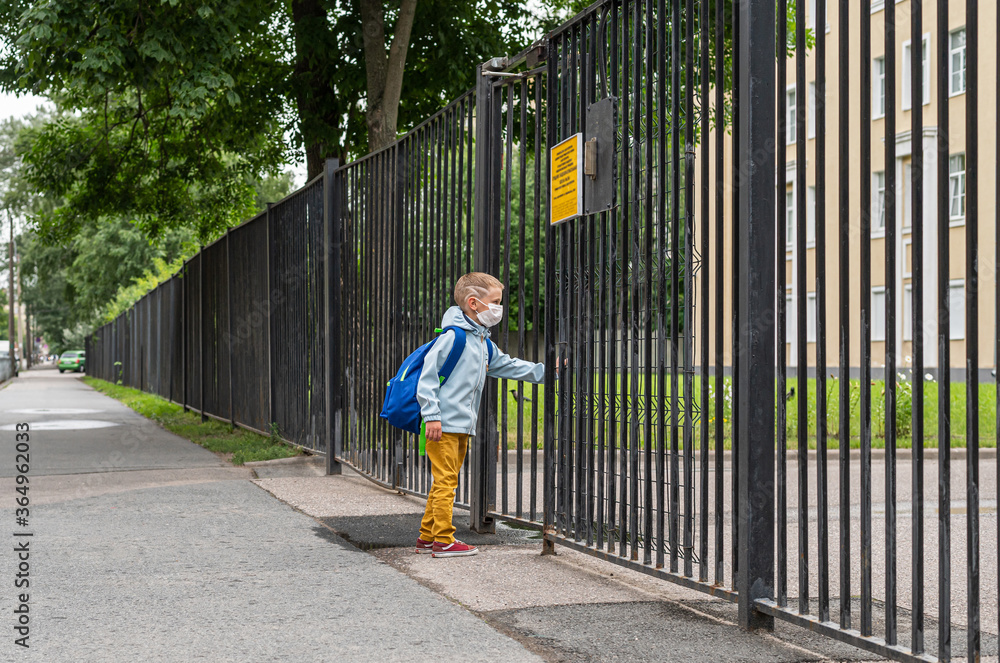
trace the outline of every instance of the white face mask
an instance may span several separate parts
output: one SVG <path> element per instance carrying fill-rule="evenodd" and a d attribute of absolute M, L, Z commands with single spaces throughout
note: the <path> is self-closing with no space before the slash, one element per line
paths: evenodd
<path fill-rule="evenodd" d="M 487 306 L 488 310 L 477 311 L 478 322 L 486 327 L 491 327 L 497 324 L 502 320 L 503 314 L 503 306 L 498 304 L 487 304 L 476 298 L 481 303 Z"/>

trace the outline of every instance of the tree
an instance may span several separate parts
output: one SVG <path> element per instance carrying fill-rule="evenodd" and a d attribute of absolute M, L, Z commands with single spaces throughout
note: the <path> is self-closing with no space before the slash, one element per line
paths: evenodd
<path fill-rule="evenodd" d="M 400 121 L 405 128 L 471 85 L 475 61 L 519 49 L 529 33 L 530 13 L 514 0 L 476 0 L 468 2 L 402 0 L 401 5 L 363 0 L 292 0 L 286 4 L 253 0 L 202 0 L 195 11 L 178 0 L 52 0 L 37 3 L 24 0 L 0 7 L 0 27 L 9 40 L 0 57 L 0 88 L 9 91 L 27 90 L 53 98 L 68 112 L 36 131 L 24 159 L 30 184 L 65 200 L 64 205 L 40 218 L 41 235 L 47 242 L 72 237 L 89 220 L 125 213 L 152 238 L 167 227 L 192 226 L 204 241 L 249 215 L 253 204 L 251 181 L 294 159 L 286 134 L 305 147 L 309 177 L 319 174 L 325 157 L 349 158 L 393 139 Z M 406 58 L 410 42 L 422 44 L 416 61 Z"/>

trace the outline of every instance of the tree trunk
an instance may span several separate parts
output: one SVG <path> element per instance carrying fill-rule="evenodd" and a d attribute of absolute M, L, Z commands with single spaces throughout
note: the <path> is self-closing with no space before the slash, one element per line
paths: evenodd
<path fill-rule="evenodd" d="M 367 108 L 366 119 L 370 148 L 371 153 L 392 144 L 396 138 L 398 109 L 407 52 L 415 14 L 416 0 L 402 0 L 393 38 L 386 53 L 385 12 L 382 0 L 360 0 L 367 81 Z"/>
<path fill-rule="evenodd" d="M 342 147 L 337 144 L 338 128 L 341 119 L 337 111 L 339 107 L 332 84 L 325 72 L 338 65 L 333 61 L 338 57 L 334 49 L 328 47 L 328 41 L 332 41 L 327 13 L 321 0 L 292 0 L 291 6 L 295 49 L 295 65 L 292 79 L 299 119 L 299 127 L 302 134 L 306 156 L 307 176 L 309 180 L 323 172 L 326 157 L 341 156 Z"/>

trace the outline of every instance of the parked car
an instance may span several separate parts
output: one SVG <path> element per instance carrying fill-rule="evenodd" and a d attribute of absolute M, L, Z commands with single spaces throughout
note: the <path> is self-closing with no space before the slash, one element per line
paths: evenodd
<path fill-rule="evenodd" d="M 57 365 L 60 373 L 66 371 L 85 372 L 85 351 L 67 351 L 62 354 Z"/>

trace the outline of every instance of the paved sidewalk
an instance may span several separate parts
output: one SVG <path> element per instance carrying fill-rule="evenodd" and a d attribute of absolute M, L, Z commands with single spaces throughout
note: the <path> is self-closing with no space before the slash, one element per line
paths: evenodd
<path fill-rule="evenodd" d="M 349 470 L 339 477 L 323 477 L 319 458 L 270 463 L 254 468 L 261 477 L 256 483 L 296 508 L 315 517 L 355 545 L 476 614 L 498 630 L 512 635 L 548 661 L 674 661 L 719 663 L 723 661 L 848 661 L 881 660 L 876 656 L 786 624 L 779 624 L 774 634 L 746 633 L 736 627 L 736 606 L 561 547 L 555 557 L 542 557 L 537 533 L 497 524 L 497 536 L 478 535 L 468 530 L 468 512 L 456 511 L 457 537 L 483 547 L 477 557 L 439 560 L 413 553 L 412 547 L 423 509 L 423 500 L 385 490 Z"/>
<path fill-rule="evenodd" d="M 286 505 L 247 480 L 250 471 L 232 467 L 213 454 L 163 430 L 72 378 L 49 371 L 30 371 L 0 391 L 0 425 L 62 421 L 68 430 L 31 432 L 31 506 L 30 539 L 30 648 L 15 646 L 13 630 L 15 598 L 11 589 L 0 593 L 0 614 L 4 615 L 0 660 L 58 662 L 139 661 L 524 661 L 538 659 L 515 640 L 495 630 L 472 613 L 338 537 L 317 520 Z M 1 490 L 8 527 L 0 563 L 0 581 L 10 589 L 16 570 L 12 534 L 14 514 L 13 433 L 4 432 Z M 112 426 L 87 429 L 67 421 L 101 421 Z M 91 410 L 63 415 L 52 410 Z"/>

